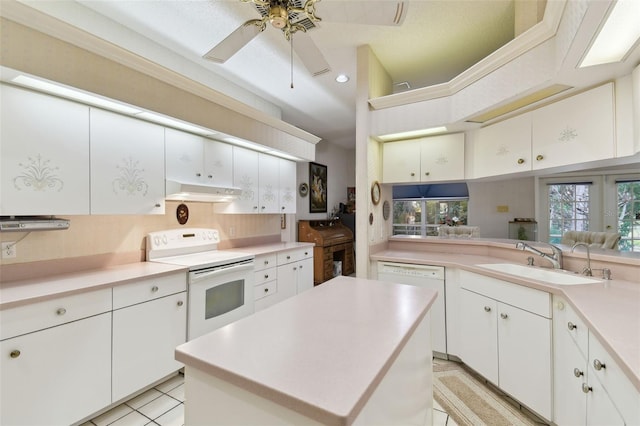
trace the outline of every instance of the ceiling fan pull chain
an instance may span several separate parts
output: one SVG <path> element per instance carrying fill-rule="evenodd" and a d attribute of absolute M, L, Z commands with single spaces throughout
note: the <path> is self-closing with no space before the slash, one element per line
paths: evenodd
<path fill-rule="evenodd" d="M 293 34 L 291 34 L 290 39 L 290 49 L 291 69 L 291 83 L 290 88 L 292 89 L 294 88 L 293 79 Z"/>

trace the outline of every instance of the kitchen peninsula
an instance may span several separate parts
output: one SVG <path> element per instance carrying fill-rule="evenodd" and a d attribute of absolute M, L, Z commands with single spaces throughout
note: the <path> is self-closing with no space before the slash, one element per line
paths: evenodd
<path fill-rule="evenodd" d="M 315 288 L 258 313 L 179 346 L 176 350 L 176 359 L 185 364 L 185 424 L 303 424 L 431 424 L 432 378 L 429 311 L 437 292 L 416 287 L 348 277 L 337 277 Z"/>

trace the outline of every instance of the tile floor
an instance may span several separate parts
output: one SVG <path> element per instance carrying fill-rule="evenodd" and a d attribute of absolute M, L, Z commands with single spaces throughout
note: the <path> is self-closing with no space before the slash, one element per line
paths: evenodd
<path fill-rule="evenodd" d="M 147 425 L 154 426 L 184 426 L 184 379 L 182 375 L 177 375 L 157 386 L 85 423 L 80 426 L 143 426 Z M 433 426 L 458 426 L 434 399 Z"/>

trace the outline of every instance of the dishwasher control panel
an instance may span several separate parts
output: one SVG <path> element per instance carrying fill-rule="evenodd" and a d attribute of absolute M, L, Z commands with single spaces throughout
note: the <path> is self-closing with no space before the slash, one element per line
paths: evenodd
<path fill-rule="evenodd" d="M 445 276 L 445 268 L 441 266 L 437 266 L 414 264 L 407 264 L 392 262 L 378 262 L 378 274 L 390 274 L 402 276 L 428 278 L 440 280 L 444 280 Z"/>

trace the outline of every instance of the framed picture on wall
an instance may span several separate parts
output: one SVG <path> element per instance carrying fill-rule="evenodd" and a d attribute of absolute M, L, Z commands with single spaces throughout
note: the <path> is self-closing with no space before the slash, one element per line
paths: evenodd
<path fill-rule="evenodd" d="M 310 188 L 309 207 L 310 213 L 327 213 L 327 166 L 311 162 L 309 164 L 309 184 Z"/>

